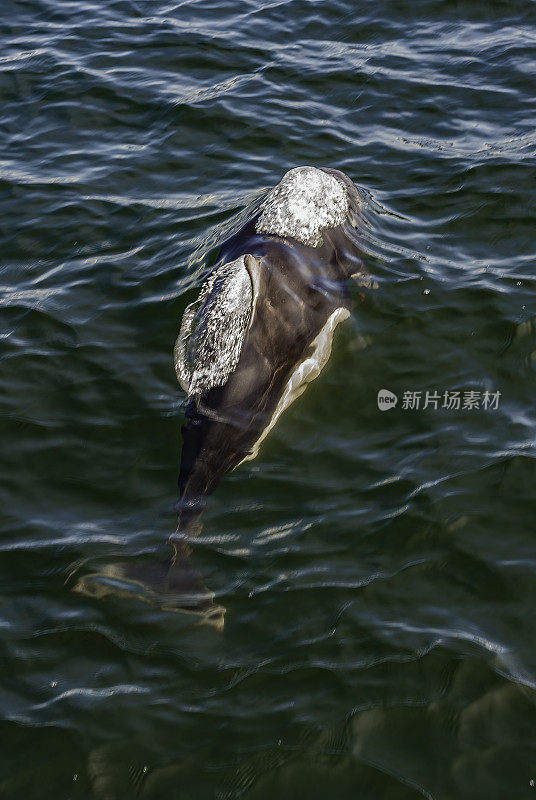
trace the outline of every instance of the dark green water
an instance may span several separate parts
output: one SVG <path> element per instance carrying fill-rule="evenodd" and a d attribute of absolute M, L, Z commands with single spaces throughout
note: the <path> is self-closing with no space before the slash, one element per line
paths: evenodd
<path fill-rule="evenodd" d="M 535 379 L 536 7 L 535 2 L 296 0 L 292 2 L 171 2 L 163 0 L 2 0 L 0 59 L 0 278 L 1 526 L 0 798 L 14 799 L 187 800 L 250 798 L 513 800 L 536 797 L 536 680 Z M 184 308 L 192 299 L 226 226 L 290 168 L 304 163 L 342 168 L 361 188 L 366 199 L 364 249 L 377 286 L 338 331 L 331 361 L 322 375 L 282 418 L 254 460 L 223 480 L 210 506 L 194 561 L 228 612 L 223 634 L 192 624 L 190 619 L 127 599 L 101 601 L 72 593 L 73 576 L 112 556 L 146 553 L 173 532 L 184 395 L 176 382 L 170 354 Z M 405 392 L 500 392 L 498 409 L 404 409 Z M 375 398 L 382 387 L 399 395 L 397 409 L 382 413 Z"/>

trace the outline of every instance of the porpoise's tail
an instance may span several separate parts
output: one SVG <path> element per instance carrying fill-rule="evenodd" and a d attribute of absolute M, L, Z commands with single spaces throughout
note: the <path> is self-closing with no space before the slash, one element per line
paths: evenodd
<path fill-rule="evenodd" d="M 193 514 L 191 508 L 184 513 L 179 513 L 179 524 L 177 530 L 170 538 L 164 554 L 152 561 L 137 562 L 132 560 L 105 564 L 99 570 L 79 577 L 72 591 L 96 598 L 115 596 L 135 598 L 158 606 L 165 610 L 194 616 L 197 623 L 208 625 L 222 631 L 224 626 L 225 608 L 214 602 L 214 593 L 207 589 L 199 572 L 193 568 L 190 559 L 192 552 L 191 539 L 201 531 L 200 517 L 202 509 Z"/>

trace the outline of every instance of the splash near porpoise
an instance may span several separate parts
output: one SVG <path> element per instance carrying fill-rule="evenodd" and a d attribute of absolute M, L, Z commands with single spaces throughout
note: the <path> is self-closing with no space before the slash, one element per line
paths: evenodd
<path fill-rule="evenodd" d="M 201 530 L 201 518 L 207 499 L 224 475 L 255 456 L 260 444 L 285 409 L 304 391 L 308 383 L 316 378 L 329 358 L 334 330 L 350 314 L 349 278 L 366 284 L 366 274 L 359 247 L 361 197 L 355 185 L 342 171 L 306 166 L 291 169 L 252 212 L 239 230 L 221 245 L 218 260 L 202 286 L 197 300 L 186 308 L 173 353 L 177 378 L 188 396 L 179 479 L 178 523 L 176 533 L 170 537 L 171 552 L 164 561 L 150 564 L 114 564 L 79 580 L 75 590 L 97 596 L 113 593 L 134 595 L 168 608 L 197 615 L 200 620 L 222 629 L 225 612 L 190 564 L 191 540 Z"/>

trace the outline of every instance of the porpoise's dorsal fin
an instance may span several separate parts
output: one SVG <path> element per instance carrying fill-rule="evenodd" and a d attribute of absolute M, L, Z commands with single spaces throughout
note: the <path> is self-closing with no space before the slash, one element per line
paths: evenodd
<path fill-rule="evenodd" d="M 184 313 L 180 332 L 175 344 L 174 353 L 175 370 L 180 384 L 190 397 L 197 397 L 214 387 L 224 385 L 236 367 L 251 318 L 259 283 L 259 262 L 254 256 L 247 254 L 233 261 L 219 266 L 203 283 L 197 300 L 188 306 Z"/>

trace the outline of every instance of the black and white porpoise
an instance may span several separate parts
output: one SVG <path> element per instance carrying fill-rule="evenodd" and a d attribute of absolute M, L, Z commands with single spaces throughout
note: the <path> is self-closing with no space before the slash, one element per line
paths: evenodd
<path fill-rule="evenodd" d="M 176 375 L 188 397 L 180 470 L 177 532 L 171 537 L 172 554 L 165 563 L 117 567 L 109 572 L 106 592 L 123 581 L 136 585 L 141 595 L 164 606 L 194 613 L 217 627 L 223 627 L 224 609 L 216 603 L 189 562 L 191 536 L 200 531 L 200 518 L 208 497 L 225 474 L 256 456 L 259 446 L 285 409 L 304 391 L 308 383 L 317 377 L 329 357 L 334 329 L 350 312 L 349 278 L 367 286 L 367 275 L 358 247 L 361 201 L 356 185 L 343 173 L 335 169 L 304 166 L 290 170 L 251 213 L 239 230 L 221 245 L 218 261 L 202 286 L 197 300 L 186 308 L 174 351 Z"/>

